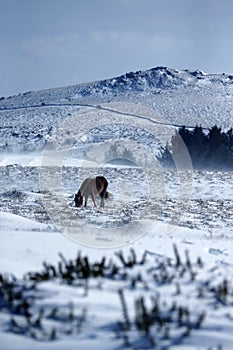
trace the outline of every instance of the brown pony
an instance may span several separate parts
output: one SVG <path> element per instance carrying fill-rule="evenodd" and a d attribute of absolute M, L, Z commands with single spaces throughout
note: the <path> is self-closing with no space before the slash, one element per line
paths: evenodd
<path fill-rule="evenodd" d="M 104 208 L 104 199 L 109 197 L 109 193 L 107 192 L 108 182 L 105 177 L 101 176 L 97 176 L 96 178 L 86 178 L 83 182 L 78 192 L 77 194 L 76 192 L 74 199 L 76 208 L 77 207 L 81 207 L 83 204 L 83 198 L 85 198 L 84 206 L 86 207 L 87 205 L 87 201 L 89 196 L 91 196 L 93 202 L 95 207 L 96 207 L 95 196 L 99 194 L 101 198 L 101 202 L 100 206 Z"/>

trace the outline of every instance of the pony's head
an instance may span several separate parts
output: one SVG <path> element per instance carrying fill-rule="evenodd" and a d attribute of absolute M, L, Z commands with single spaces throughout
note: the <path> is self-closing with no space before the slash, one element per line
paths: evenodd
<path fill-rule="evenodd" d="M 74 199 L 76 208 L 77 207 L 81 207 L 83 204 L 83 195 L 82 197 L 81 193 L 79 189 L 78 193 L 76 193 Z"/>

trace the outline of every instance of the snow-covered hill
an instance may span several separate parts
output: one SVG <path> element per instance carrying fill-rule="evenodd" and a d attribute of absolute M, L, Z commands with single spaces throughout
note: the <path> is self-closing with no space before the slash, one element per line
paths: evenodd
<path fill-rule="evenodd" d="M 0 108 L 12 108 L 34 106 L 46 104 L 71 102 L 92 103 L 98 99 L 98 101 L 107 102 L 114 99 L 118 96 L 122 99 L 125 94 L 136 93 L 145 93 L 149 95 L 154 95 L 163 93 L 171 90 L 176 93 L 180 89 L 189 91 L 190 88 L 204 91 L 203 101 L 208 94 L 215 92 L 226 96 L 230 96 L 223 93 L 222 87 L 232 93 L 233 79 L 233 75 L 224 74 L 206 74 L 198 70 L 194 71 L 186 70 L 179 71 L 165 67 L 157 67 L 146 71 L 140 71 L 127 73 L 118 77 L 89 83 L 76 85 L 33 92 L 28 92 L 6 98 L 1 98 Z"/>
<path fill-rule="evenodd" d="M 87 109 L 91 106 L 99 106 L 104 103 L 129 102 L 146 107 L 160 115 L 169 123 L 173 125 L 186 125 L 190 126 L 201 125 L 208 128 L 216 124 L 226 129 L 232 126 L 233 106 L 233 75 L 223 74 L 206 74 L 200 71 L 194 71 L 186 70 L 180 71 L 163 67 L 158 67 L 145 71 L 131 72 L 121 76 L 106 80 L 77 85 L 34 92 L 19 93 L 19 95 L 0 99 L 0 148 L 10 150 L 17 148 L 23 150 L 33 150 L 43 148 L 47 135 L 51 134 L 54 127 L 66 118 L 72 115 L 81 109 Z"/>

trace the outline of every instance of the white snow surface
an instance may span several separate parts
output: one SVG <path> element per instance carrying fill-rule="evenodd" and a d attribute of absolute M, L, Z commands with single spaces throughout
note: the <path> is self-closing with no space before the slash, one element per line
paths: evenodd
<path fill-rule="evenodd" d="M 60 284 L 58 281 L 40 283 L 40 299 L 37 306 L 51 309 L 51 305 L 59 305 L 65 307 L 70 303 L 74 304 L 79 313 L 84 306 L 87 310 L 87 322 L 83 327 L 80 334 L 62 335 L 54 341 L 45 341 L 41 342 L 19 334 L 12 334 L 6 331 L 8 319 L 4 312 L 0 314 L 0 322 L 2 326 L 1 337 L 1 349 L 59 349 L 73 349 L 78 344 L 80 348 L 89 349 L 96 347 L 106 349 L 124 348 L 123 341 L 114 335 L 115 322 L 122 320 L 122 312 L 118 294 L 118 289 L 123 288 L 130 311 L 130 315 L 133 319 L 133 311 L 132 299 L 140 295 L 146 296 L 161 292 L 161 299 L 170 305 L 174 300 L 186 306 L 190 307 L 193 312 L 204 311 L 207 315 L 202 328 L 192 331 L 191 335 L 178 344 L 171 344 L 168 349 L 206 349 L 210 346 L 217 348 L 220 343 L 224 349 L 231 349 L 233 340 L 232 314 L 233 310 L 231 303 L 219 306 L 216 311 L 211 296 L 201 299 L 197 297 L 198 286 L 210 277 L 213 286 L 222 277 L 232 278 L 233 266 L 233 242 L 232 237 L 222 237 L 216 232 L 214 237 L 210 236 L 208 232 L 180 227 L 170 227 L 166 224 L 155 222 L 154 228 L 142 238 L 122 250 L 129 255 L 129 248 L 134 248 L 140 257 L 146 250 L 148 254 L 147 268 L 153 268 L 155 258 L 168 258 L 174 261 L 173 244 L 175 243 L 180 253 L 182 259 L 184 259 L 184 252 L 188 251 L 192 262 L 201 257 L 205 267 L 200 271 L 196 281 L 192 286 L 186 278 L 180 286 L 182 293 L 174 297 L 175 293 L 175 285 L 169 286 L 155 287 L 149 274 L 144 271 L 147 287 L 140 286 L 135 291 L 129 286 L 129 282 L 113 281 L 106 279 L 91 280 L 88 294 L 85 298 L 80 288 Z M 1 240 L 0 257 L 1 270 L 15 275 L 19 278 L 28 271 L 40 271 L 42 262 L 55 263 L 58 259 L 58 252 L 62 252 L 69 259 L 75 258 L 79 248 L 93 260 L 100 260 L 101 256 L 114 257 L 115 250 L 104 251 L 81 247 L 65 237 L 60 232 L 41 231 L 39 224 L 35 232 L 35 222 L 23 219 L 11 214 L 1 214 L 1 218 L 5 218 L 5 227 L 1 229 Z M 134 276 L 140 270 L 140 266 L 128 272 Z M 144 348 L 142 340 L 140 349 Z"/>
<path fill-rule="evenodd" d="M 159 146 L 169 140 L 177 127 L 184 124 L 191 127 L 201 123 L 206 129 L 216 124 L 227 130 L 232 126 L 233 96 L 233 76 L 228 74 L 208 74 L 198 71 L 179 71 L 163 67 L 158 67 L 149 71 L 131 73 L 105 81 L 28 93 L 0 99 L 0 241 L 0 349 L 9 350 L 38 349 L 94 349 L 113 350 L 117 349 L 232 350 L 233 338 L 233 200 L 233 174 L 225 172 L 195 171 L 189 169 L 188 196 L 183 201 L 179 196 L 185 174 L 179 171 L 158 169 L 148 191 L 143 170 L 150 172 L 147 167 L 151 160 L 147 153 L 158 154 Z M 41 187 L 41 167 L 45 158 L 43 150 L 50 143 L 55 142 L 64 158 L 61 167 L 63 176 L 58 195 L 54 193 L 48 197 L 50 207 L 66 224 L 72 212 L 72 219 L 92 224 L 97 247 L 105 238 L 108 249 L 92 248 L 68 238 L 64 235 L 46 210 L 44 199 L 50 190 Z M 76 209 L 73 205 L 73 196 L 77 191 L 82 177 L 96 172 L 95 148 L 103 152 L 102 167 L 97 168 L 108 178 L 111 200 L 106 202 L 104 209 L 94 208 L 89 198 L 88 208 Z M 104 276 L 79 278 L 72 282 L 61 278 L 62 273 L 39 282 L 32 282 L 29 277 L 42 273 L 50 264 L 61 270 L 61 263 L 76 261 L 78 252 L 91 263 L 100 262 L 104 256 L 108 265 L 116 264 L 118 271 L 115 275 L 107 271 Z M 101 236 L 101 229 L 122 231 L 145 222 L 151 228 L 143 235 L 118 248 L 111 248 L 111 237 Z M 165 325 L 153 324 L 147 333 L 137 327 L 136 318 L 140 309 L 138 300 L 143 297 L 148 311 L 158 302 Z M 145 107 L 161 117 L 158 124 L 163 128 L 156 139 L 152 129 L 142 126 L 152 115 L 137 112 Z M 71 132 L 79 130 L 70 123 L 77 113 L 83 118 L 83 123 L 91 131 L 78 138 Z M 124 107 L 124 116 L 114 114 L 114 122 L 99 126 L 98 121 L 117 108 L 117 103 Z M 137 263 L 125 267 L 117 254 L 122 251 L 126 260 L 134 257 L 132 248 L 137 257 Z M 55 160 L 47 154 L 46 169 L 48 173 Z M 103 162 L 114 157 L 115 153 L 123 157 L 123 162 L 117 163 L 120 157 L 115 157 L 115 163 Z M 104 148 L 105 142 L 109 145 L 117 137 L 116 149 Z M 186 307 L 185 322 L 179 320 L 181 309 Z M 29 299 L 29 315 L 23 314 L 22 309 Z M 94 124 L 88 127 L 88 115 L 94 115 Z M 178 266 L 174 246 L 178 250 L 181 262 Z M 63 131 L 59 126 L 65 122 L 69 126 Z M 128 123 L 135 117 L 141 124 Z M 139 263 L 146 252 L 145 263 Z M 145 163 L 145 169 L 135 165 Z M 203 315 L 203 321 L 198 327 L 198 321 Z M 16 295 L 11 302 L 12 290 Z M 140 141 L 145 146 L 139 149 Z M 124 137 L 129 143 L 121 142 Z"/>
<path fill-rule="evenodd" d="M 135 317 L 134 300 L 143 296 L 149 306 L 151 298 L 159 297 L 164 308 L 171 308 L 174 302 L 188 308 L 194 319 L 204 312 L 205 316 L 202 327 L 191 330 L 190 336 L 182 338 L 184 327 L 176 325 L 176 321 L 170 325 L 170 338 L 163 340 L 162 329 L 155 337 L 160 348 L 174 349 L 207 350 L 210 346 L 214 349 L 221 345 L 223 349 L 231 349 L 233 340 L 233 300 L 232 296 L 233 286 L 229 285 L 230 291 L 226 301 L 216 302 L 215 291 L 224 279 L 231 281 L 233 273 L 233 234 L 231 226 L 232 214 L 227 210 L 232 192 L 229 182 L 232 176 L 230 173 L 194 172 L 193 193 L 189 203 L 183 211 L 179 226 L 172 224 L 171 219 L 176 209 L 176 193 L 179 186 L 175 171 L 166 171 L 169 200 L 164 202 L 158 198 L 154 205 L 150 205 L 143 215 L 147 215 L 152 224 L 150 231 L 140 238 L 122 248 L 98 249 L 83 246 L 71 240 L 58 231 L 46 217 L 38 202 L 42 194 L 37 191 L 37 167 L 27 167 L 8 165 L 8 173 L 2 176 L 2 183 L 6 184 L 1 195 L 2 209 L 0 216 L 0 232 L 1 236 L 0 255 L 1 272 L 6 276 L 14 273 L 20 284 L 28 272 L 43 271 L 42 263 L 57 265 L 60 260 L 59 252 L 68 260 L 76 260 L 78 250 L 92 262 L 100 261 L 104 255 L 107 260 L 113 259 L 120 267 L 121 275 L 127 273 L 128 278 L 91 277 L 88 282 L 88 291 L 85 292 L 85 281 L 79 280 L 79 286 L 63 283 L 57 278 L 40 282 L 34 292 L 35 302 L 31 308 L 37 317 L 42 308 L 47 315 L 43 327 L 43 331 L 36 327 L 37 339 L 28 332 L 9 332 L 11 316 L 4 307 L 0 313 L 1 337 L 0 349 L 74 349 L 77 345 L 84 349 L 125 349 L 124 337 L 119 335 L 118 324 L 123 318 L 122 306 L 119 295 L 119 289 L 123 290 L 131 323 Z M 88 208 L 77 210 L 77 221 L 79 216 L 87 220 L 92 220 L 97 231 L 101 224 L 118 225 L 114 206 L 122 205 L 116 195 L 113 180 L 116 169 L 109 167 L 110 189 L 114 196 L 111 202 L 107 202 L 104 210 L 94 209 L 90 201 Z M 193 282 L 187 273 L 183 276 L 180 268 L 172 267 L 176 279 L 171 283 L 159 283 L 155 276 L 159 270 L 156 266 L 166 261 L 175 264 L 174 243 L 184 264 L 187 252 L 193 265 L 192 270 L 197 274 Z M 139 261 L 146 251 L 147 256 L 145 265 L 136 264 L 133 268 L 123 267 L 115 254 L 121 249 L 126 257 L 130 255 L 133 247 Z M 134 329 L 127 332 L 130 345 L 140 349 L 152 349 L 157 347 L 148 344 L 147 338 Z M 70 328 L 66 314 L 72 306 L 78 320 L 85 313 L 85 319 L 77 332 Z M 126 205 L 133 218 L 140 221 L 140 209 L 134 209 L 140 201 L 140 189 Z M 51 322 L 49 315 L 55 307 L 59 307 L 64 317 Z M 124 167 L 120 170 L 127 176 L 133 172 L 138 175 L 137 183 L 141 181 L 139 169 Z M 137 282 L 137 288 L 132 287 L 132 280 L 140 273 L 144 282 Z M 17 323 L 26 326 L 22 316 L 15 314 L 13 318 Z M 56 327 L 56 339 L 48 340 L 46 334 L 51 334 L 53 327 Z M 21 178 L 20 192 L 15 190 L 18 172 Z M 72 180 L 66 189 L 65 196 L 70 199 Z M 197 258 L 202 260 L 203 267 L 197 267 Z M 69 179 L 74 170 L 68 166 Z M 123 213 L 119 207 L 119 216 Z M 156 203 L 160 209 L 155 210 Z M 203 296 L 199 296 L 203 288 Z M 27 205 L 31 210 L 27 212 Z"/>

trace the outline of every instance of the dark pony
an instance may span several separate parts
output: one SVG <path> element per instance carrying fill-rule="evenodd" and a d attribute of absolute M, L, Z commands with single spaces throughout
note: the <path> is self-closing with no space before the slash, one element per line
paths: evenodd
<path fill-rule="evenodd" d="M 101 202 L 100 206 L 104 208 L 104 199 L 110 198 L 109 197 L 109 193 L 107 192 L 108 182 L 105 177 L 101 176 L 97 176 L 96 178 L 86 178 L 83 182 L 78 192 L 79 193 L 76 193 L 74 198 L 75 204 L 76 207 L 80 207 L 83 206 L 83 199 L 84 201 L 84 205 L 86 208 L 88 198 L 90 195 L 93 202 L 95 207 L 96 207 L 95 196 L 99 194 L 101 198 Z"/>

